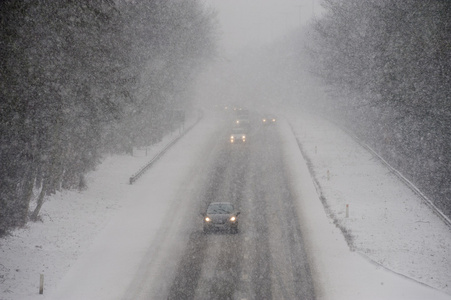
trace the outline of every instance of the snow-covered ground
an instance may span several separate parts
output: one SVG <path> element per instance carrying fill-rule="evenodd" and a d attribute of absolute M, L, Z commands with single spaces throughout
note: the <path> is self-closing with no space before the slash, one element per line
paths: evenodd
<path fill-rule="evenodd" d="M 318 299 L 451 299 L 451 231 L 415 194 L 365 149 L 339 129 L 328 122 L 310 115 L 290 112 L 278 125 L 284 138 L 284 149 L 299 200 L 298 208 L 304 236 L 308 243 L 313 272 L 320 284 L 317 293 Z M 0 299 L 108 299 L 121 298 L 142 256 L 147 252 L 146 243 L 157 240 L 158 233 L 164 225 L 166 214 L 176 207 L 179 213 L 185 204 L 177 196 L 190 179 L 194 179 L 193 165 L 207 158 L 206 148 L 216 129 L 216 112 L 207 112 L 203 120 L 174 145 L 171 150 L 134 185 L 129 185 L 128 179 L 176 136 L 168 136 L 161 143 L 150 148 L 146 156 L 143 150 L 135 152 L 134 156 L 115 156 L 107 158 L 88 178 L 88 189 L 82 192 L 68 191 L 54 195 L 43 205 L 42 222 L 32 223 L 0 241 Z M 40 273 L 45 275 L 45 295 L 38 295 Z M 306 159 L 310 164 L 319 185 L 315 186 L 306 165 Z M 301 156 L 296 137 L 306 154 L 305 159 Z M 318 195 L 318 190 L 325 197 L 326 210 Z M 343 235 L 344 231 L 350 239 L 350 248 Z M 349 204 L 349 217 L 346 217 L 346 204 Z"/>
<path fill-rule="evenodd" d="M 313 248 L 314 268 L 323 282 L 324 289 L 320 293 L 320 298 L 331 299 L 451 299 L 451 230 L 420 198 L 373 155 L 339 128 L 321 118 L 304 113 L 297 112 L 285 114 L 291 126 L 284 124 L 286 133 L 292 128 L 298 141 L 288 140 L 289 146 L 285 147 L 294 161 L 298 160 L 292 169 L 293 177 L 299 178 L 298 193 L 304 200 L 299 209 L 300 218 L 303 222 L 304 233 Z M 296 148 L 299 143 L 306 156 L 301 159 Z M 311 169 L 309 174 L 302 166 L 308 163 Z M 320 205 L 318 194 L 324 196 L 324 204 Z M 427 285 L 443 292 L 435 294 Z M 312 172 L 316 181 L 316 185 L 310 180 Z M 348 204 L 348 217 L 345 215 Z M 343 236 L 347 236 L 348 244 Z"/>

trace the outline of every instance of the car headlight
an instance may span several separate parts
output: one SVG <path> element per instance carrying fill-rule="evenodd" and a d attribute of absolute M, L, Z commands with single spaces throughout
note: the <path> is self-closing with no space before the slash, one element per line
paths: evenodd
<path fill-rule="evenodd" d="M 209 222 L 212 220 L 208 217 L 205 217 L 205 222 Z"/>
<path fill-rule="evenodd" d="M 236 221 L 236 217 L 234 216 L 233 215 L 230 219 L 231 223 L 232 222 Z"/>

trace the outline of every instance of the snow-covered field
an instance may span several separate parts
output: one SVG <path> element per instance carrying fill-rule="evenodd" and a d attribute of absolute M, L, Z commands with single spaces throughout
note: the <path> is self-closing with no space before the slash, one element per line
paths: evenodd
<path fill-rule="evenodd" d="M 278 125 L 283 136 L 286 156 L 299 198 L 298 208 L 304 235 L 309 244 L 313 271 L 321 286 L 317 293 L 318 299 L 451 299 L 451 230 L 405 185 L 365 149 L 339 129 L 327 122 L 309 115 L 290 112 Z M 0 241 L 0 299 L 51 299 L 74 298 L 77 294 L 85 299 L 108 299 L 121 296 L 135 264 L 143 253 L 141 238 L 145 235 L 151 241 L 163 224 L 166 211 L 178 203 L 173 188 L 186 181 L 192 164 L 203 159 L 205 154 L 199 152 L 215 131 L 215 112 L 207 112 L 203 120 L 171 149 L 145 176 L 147 184 L 129 185 L 128 179 L 176 136 L 170 136 L 148 150 L 147 157 L 142 149 L 132 156 L 109 156 L 88 178 L 88 189 L 82 192 L 68 191 L 54 195 L 43 205 L 42 222 L 32 223 Z M 318 184 L 316 188 L 299 149 L 296 138 L 301 144 Z M 38 295 L 40 273 L 45 275 L 45 295 Z M 326 210 L 318 197 L 318 190 L 325 197 Z M 133 250 L 133 257 L 122 256 L 126 250 Z M 88 262 L 95 262 L 88 271 L 82 269 Z M 79 274 L 86 274 L 83 282 L 77 281 Z M 348 236 L 351 248 L 346 243 L 343 232 Z M 346 204 L 349 204 L 349 217 L 346 217 Z M 120 237 L 128 240 L 121 244 Z M 123 245 L 124 249 L 118 249 L 117 245 Z"/>

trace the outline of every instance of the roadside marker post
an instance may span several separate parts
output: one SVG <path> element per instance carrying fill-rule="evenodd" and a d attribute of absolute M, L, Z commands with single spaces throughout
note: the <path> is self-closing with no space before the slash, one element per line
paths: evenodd
<path fill-rule="evenodd" d="M 43 295 L 41 294 L 43 294 L 44 282 L 44 274 L 40 274 L 40 281 L 39 294 Z"/>

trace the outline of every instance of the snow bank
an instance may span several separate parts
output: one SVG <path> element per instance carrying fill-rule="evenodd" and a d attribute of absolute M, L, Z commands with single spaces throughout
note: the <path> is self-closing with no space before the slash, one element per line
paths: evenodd
<path fill-rule="evenodd" d="M 279 124 L 286 140 L 287 160 L 297 162 L 290 165 L 293 178 L 298 178 L 294 187 L 300 200 L 299 211 L 306 236 L 310 243 L 314 269 L 324 288 L 318 292 L 321 299 L 450 299 L 451 296 L 432 289 L 428 285 L 449 294 L 451 290 L 448 285 L 451 280 L 451 235 L 450 228 L 425 205 L 422 200 L 367 151 L 343 132 L 328 122 L 307 114 L 287 113 L 287 117 L 293 128 L 286 123 Z M 299 143 L 306 156 L 307 161 L 300 155 Z M 346 217 L 346 205 L 349 205 L 349 217 Z M 310 173 L 306 167 L 307 162 L 310 166 Z M 324 197 L 324 206 L 319 197 Z M 295 139 L 292 133 L 294 129 Z"/>

